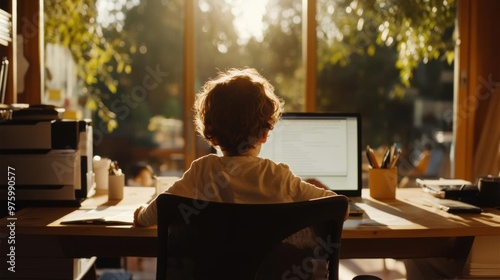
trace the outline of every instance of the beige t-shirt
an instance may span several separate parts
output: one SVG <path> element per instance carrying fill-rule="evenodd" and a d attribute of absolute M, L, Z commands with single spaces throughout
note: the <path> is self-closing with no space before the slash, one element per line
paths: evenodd
<path fill-rule="evenodd" d="M 276 163 L 270 160 L 257 157 L 247 156 L 222 157 L 212 154 L 200 158 L 192 162 L 191 167 L 184 173 L 183 177 L 174 183 L 166 192 L 176 195 L 210 201 L 247 204 L 254 203 L 278 203 L 302 201 L 320 197 L 335 195 L 334 192 L 317 187 L 304 181 L 299 177 L 295 176 L 287 165 L 283 163 Z M 156 224 L 157 218 L 156 200 L 153 200 L 148 206 L 139 213 L 137 218 L 139 225 L 148 226 Z"/>

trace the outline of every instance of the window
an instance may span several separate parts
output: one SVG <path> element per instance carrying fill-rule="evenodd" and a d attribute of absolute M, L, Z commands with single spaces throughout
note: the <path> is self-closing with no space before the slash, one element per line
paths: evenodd
<path fill-rule="evenodd" d="M 275 1 L 263 0 L 255 1 L 233 0 L 198 0 L 195 12 L 197 36 L 196 40 L 197 52 L 197 60 L 196 69 L 198 86 L 211 77 L 215 76 L 218 69 L 222 70 L 235 67 L 252 67 L 258 70 L 271 81 L 280 97 L 284 98 L 286 102 L 286 109 L 290 111 L 302 111 L 304 107 L 304 89 L 302 47 L 302 1 Z"/>
<path fill-rule="evenodd" d="M 353 111 L 363 113 L 363 146 L 376 147 L 381 160 L 384 151 L 395 142 L 402 148 L 403 158 L 398 169 L 400 177 L 450 177 L 449 160 L 453 122 L 453 63 L 449 63 L 444 55 L 433 52 L 433 48 L 439 47 L 441 52 L 453 50 L 453 44 L 447 45 L 443 42 L 452 42 L 455 8 L 451 3 L 429 3 L 421 8 L 429 19 L 416 18 L 415 5 L 411 0 L 395 7 L 391 1 L 372 3 L 359 1 L 329 0 L 317 0 L 317 86 L 316 109 L 322 111 Z M 436 26 L 433 35 L 426 34 L 420 27 L 410 25 L 409 20 L 419 23 L 430 19 L 441 26 Z M 411 52 L 422 58 L 418 61 L 409 61 L 408 56 L 401 57 L 401 52 Z M 423 44 L 430 43 L 423 52 L 409 43 Z M 415 63 L 415 69 L 405 68 L 405 63 Z"/>
<path fill-rule="evenodd" d="M 179 174 L 184 170 L 185 142 L 183 130 L 189 120 L 184 119 L 186 111 L 191 109 L 185 98 L 194 92 L 186 92 L 183 82 L 186 71 L 194 71 L 195 92 L 210 77 L 214 77 L 219 69 L 250 66 L 256 68 L 273 83 L 279 96 L 286 100 L 286 111 L 306 111 L 306 99 L 312 96 L 317 111 L 355 111 L 363 114 L 363 144 L 376 148 L 398 143 L 405 152 L 404 175 L 412 176 L 428 149 L 432 149 L 432 156 L 439 157 L 440 174 L 430 174 L 422 167 L 423 176 L 450 176 L 445 161 L 449 158 L 452 123 L 453 81 L 453 65 L 439 57 L 419 58 L 422 62 L 409 73 L 397 68 L 398 53 L 402 50 L 397 37 L 389 38 L 394 32 L 398 18 L 391 21 L 390 1 L 370 7 L 358 1 L 334 0 L 310 1 L 316 4 L 316 61 L 304 61 L 304 44 L 311 42 L 303 38 L 304 14 L 303 0 L 262 0 L 256 1 L 232 0 L 193 0 L 193 11 L 187 9 L 189 1 L 176 0 L 150 1 L 123 0 L 119 1 L 98 0 L 96 20 L 101 24 L 102 32 L 109 41 L 119 40 L 118 49 L 129 56 L 124 65 L 113 59 L 105 65 L 116 82 L 116 93 L 110 91 L 109 83 L 105 80 L 93 84 L 99 90 L 101 103 L 116 114 L 117 127 L 110 133 L 104 113 L 86 113 L 94 119 L 94 125 L 102 135 L 96 145 L 95 151 L 127 164 L 133 161 L 144 160 L 151 162 L 160 175 Z M 89 102 L 91 95 L 85 95 L 86 88 L 75 82 L 59 82 L 55 79 L 47 82 L 47 98 L 57 98 L 52 103 L 63 103 L 69 108 L 90 104 L 97 108 L 99 103 Z M 185 30 L 185 15 L 191 14 L 194 18 L 194 67 L 184 64 L 186 53 L 183 39 Z M 310 63 L 316 63 L 316 92 L 306 91 L 305 67 Z M 429 13 L 440 17 L 440 11 L 448 13 L 444 18 L 454 21 L 454 1 L 445 6 L 429 7 Z M 444 43 L 450 40 L 453 28 L 448 21 L 435 19 Z M 47 70 L 56 73 L 52 68 L 65 63 L 52 60 L 49 54 L 54 48 L 47 47 Z M 208 152 L 206 144 L 199 140 L 196 146 L 198 156 Z M 405 75 L 413 74 L 413 78 L 401 78 L 401 72 Z M 380 20 L 386 16 L 387 24 Z M 384 35 L 384 27 L 389 31 Z"/>

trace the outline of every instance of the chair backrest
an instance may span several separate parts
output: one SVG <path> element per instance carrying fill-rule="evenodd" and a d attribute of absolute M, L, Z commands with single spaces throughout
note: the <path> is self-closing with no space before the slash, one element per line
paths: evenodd
<path fill-rule="evenodd" d="M 321 270 L 323 264 L 322 279 L 338 279 L 339 252 L 342 228 L 348 205 L 348 199 L 344 196 L 334 196 L 299 202 L 275 204 L 237 204 L 212 202 L 182 197 L 165 193 L 157 197 L 158 223 L 158 238 L 159 244 L 157 262 L 157 279 L 167 279 L 167 276 L 183 274 L 182 278 L 173 277 L 169 279 L 306 279 L 305 276 Z"/>

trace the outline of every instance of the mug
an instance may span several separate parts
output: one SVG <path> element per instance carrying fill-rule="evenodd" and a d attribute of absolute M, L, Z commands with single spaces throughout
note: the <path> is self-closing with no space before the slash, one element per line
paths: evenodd
<path fill-rule="evenodd" d="M 107 192 L 108 190 L 108 183 L 109 169 L 111 161 L 110 159 L 106 158 L 94 157 L 93 162 L 93 172 L 95 175 L 96 190 L 99 191 L 103 191 Z"/>
<path fill-rule="evenodd" d="M 487 176 L 485 177 L 480 177 L 478 181 L 479 199 L 481 206 L 486 207 L 496 207 L 500 206 L 500 177 Z"/>

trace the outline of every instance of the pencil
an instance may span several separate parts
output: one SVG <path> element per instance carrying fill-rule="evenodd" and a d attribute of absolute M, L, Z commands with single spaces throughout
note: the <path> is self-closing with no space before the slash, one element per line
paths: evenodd
<path fill-rule="evenodd" d="M 399 160 L 400 156 L 402 152 L 401 153 L 401 149 L 398 149 L 398 150 L 392 160 L 390 164 L 390 168 L 395 168 Z"/>
<path fill-rule="evenodd" d="M 365 151 L 367 160 L 368 160 L 369 164 L 373 169 L 374 165 L 374 164 L 372 159 L 370 155 L 369 146 L 367 146 Z"/>
<path fill-rule="evenodd" d="M 392 157 L 391 156 L 391 152 L 390 148 L 388 149 L 387 149 L 384 155 L 382 162 L 381 168 L 389 168 L 391 164 Z"/>
<path fill-rule="evenodd" d="M 367 151 L 368 155 L 370 158 L 372 162 L 372 167 L 375 168 L 380 168 L 380 167 L 372 149 L 368 146 L 367 147 Z"/>

